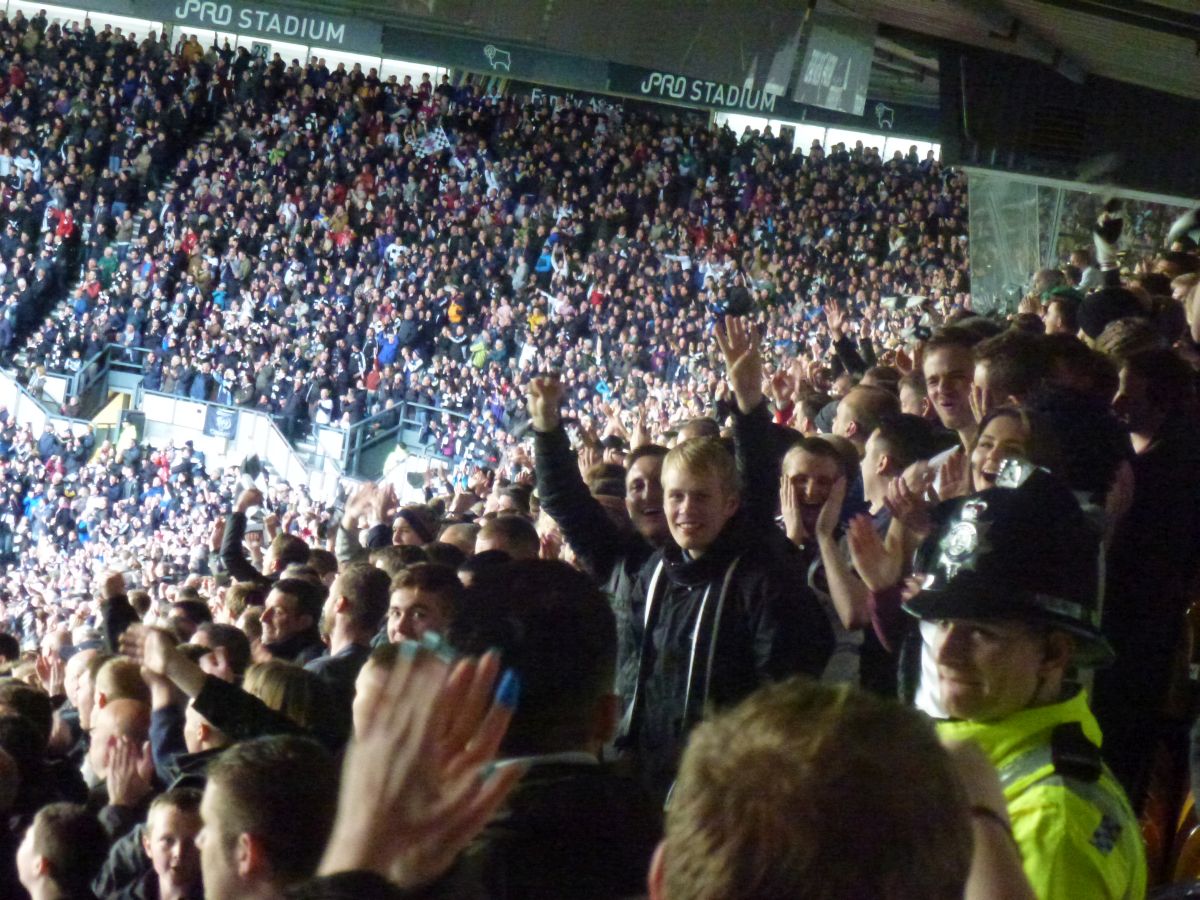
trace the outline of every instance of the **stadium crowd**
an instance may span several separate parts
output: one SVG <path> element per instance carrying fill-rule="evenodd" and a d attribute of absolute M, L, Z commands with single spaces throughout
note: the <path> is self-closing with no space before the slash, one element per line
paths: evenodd
<path fill-rule="evenodd" d="M 212 68 L 171 53 L 164 36 L 149 36 L 140 43 L 107 27 L 98 32 L 88 23 L 49 23 L 44 11 L 29 19 L 18 10 L 11 18 L 0 16 L 0 174 L 0 198 L 3 211 L 0 341 L 0 353 L 8 359 L 16 341 L 38 325 L 75 276 L 82 246 L 94 241 L 130 245 L 134 211 L 170 170 L 175 155 L 212 123 L 213 96 L 206 89 Z M 53 367 L 57 357 L 42 361 Z"/>
<path fill-rule="evenodd" d="M 883 161 L 873 149 L 797 152 L 773 135 L 738 137 L 695 116 L 640 112 L 580 101 L 555 106 L 486 95 L 479 87 L 381 82 L 375 72 L 261 61 L 220 53 L 211 76 L 225 94 L 220 122 L 178 161 L 170 186 L 129 211 L 134 238 L 101 213 L 82 250 L 84 272 L 59 318 L 45 322 L 26 342 L 26 366 L 73 372 L 107 343 L 116 343 L 145 366 L 147 389 L 270 411 L 295 438 L 310 424 L 345 426 L 409 400 L 470 414 L 465 425 L 449 418 L 429 421 L 428 442 L 455 458 L 498 458 L 521 405 L 517 383 L 533 369 L 560 369 L 574 382 L 568 402 L 575 414 L 602 421 L 608 399 L 631 409 L 646 403 L 661 423 L 704 411 L 717 378 L 706 348 L 713 317 L 727 308 L 767 307 L 770 337 L 777 352 L 822 355 L 830 340 L 820 305 L 834 296 L 851 298 L 866 314 L 851 321 L 883 350 L 899 346 L 909 296 L 921 296 L 944 313 L 966 302 L 964 179 L 916 156 Z"/>
<path fill-rule="evenodd" d="M 429 421 L 431 444 L 469 466 L 461 480 L 431 468 L 424 503 L 400 504 L 390 483 L 359 485 L 329 507 L 246 466 L 217 471 L 188 443 L 160 448 L 24 428 L 0 411 L 0 564 L 4 565 L 0 695 L 0 895 L 112 897 L 912 898 L 1141 897 L 1163 873 L 1137 817 L 1158 802 L 1151 766 L 1184 768 L 1190 715 L 1175 702 L 1200 556 L 1200 443 L 1196 401 L 1200 300 L 1195 214 L 1180 220 L 1146 259 L 1119 259 L 1126 213 L 1109 202 L 1095 219 L 1091 246 L 1033 277 L 1019 312 L 1002 319 L 970 311 L 962 178 L 933 162 L 844 148 L 796 154 L 768 134 L 741 136 L 638 110 L 527 104 L 445 84 L 381 84 L 375 74 L 271 63 L 149 39 L 129 70 L 187 72 L 214 127 L 135 178 L 137 237 L 92 248 L 106 213 L 83 229 L 80 286 L 24 348 L 28 368 L 82 359 L 114 337 L 157 389 L 267 409 L 291 422 L 347 423 L 414 396 L 470 413 L 465 436 Z M 53 33 L 14 16 L 7 39 L 43 56 L 78 39 L 89 53 L 120 38 Z"/>

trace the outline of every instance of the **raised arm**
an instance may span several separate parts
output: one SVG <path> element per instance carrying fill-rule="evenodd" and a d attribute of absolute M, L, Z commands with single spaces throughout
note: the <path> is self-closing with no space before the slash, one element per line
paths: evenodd
<path fill-rule="evenodd" d="M 735 399 L 734 418 L 735 453 L 742 482 L 742 515 L 756 527 L 773 527 L 778 500 L 779 461 L 772 450 L 770 417 L 763 392 L 764 371 L 758 332 L 741 318 L 728 316 L 714 330 L 715 338 L 724 358 L 727 381 Z"/>
<path fill-rule="evenodd" d="M 831 301 L 824 306 L 827 323 L 831 333 L 832 347 L 837 358 L 848 372 L 859 376 L 867 371 L 868 365 L 846 332 L 847 324 L 847 313 L 839 307 L 836 301 Z"/>
<path fill-rule="evenodd" d="M 221 546 L 221 560 L 230 576 L 238 581 L 250 581 L 261 582 L 265 580 L 265 576 L 249 560 L 243 545 L 246 523 L 246 511 L 253 506 L 261 505 L 263 501 L 263 494 L 255 488 L 248 488 L 242 492 L 227 520 Z"/>
<path fill-rule="evenodd" d="M 124 576 L 118 572 L 106 572 L 101 577 L 98 590 L 99 595 L 103 634 L 107 650 L 114 653 L 118 652 L 120 638 L 127 628 L 138 622 L 138 617 L 125 592 Z"/>
<path fill-rule="evenodd" d="M 561 422 L 560 406 L 564 390 L 560 381 L 554 376 L 537 376 L 530 381 L 527 398 L 534 433 L 535 471 L 541 505 L 555 521 L 575 553 L 598 581 L 606 581 L 620 557 L 625 536 L 590 492 L 584 482 Z"/>
<path fill-rule="evenodd" d="M 363 550 L 358 537 L 358 529 L 361 517 L 366 514 L 375 498 L 378 488 L 373 482 L 365 482 L 357 488 L 346 504 L 343 514 L 338 524 L 335 542 L 335 553 L 339 564 L 349 561 L 359 555 Z"/>
<path fill-rule="evenodd" d="M 261 700 L 236 686 L 204 673 L 200 667 L 180 651 L 171 636 L 162 630 L 136 626 L 128 630 L 121 643 L 122 652 L 141 664 L 151 673 L 168 679 L 183 693 L 192 699 L 195 709 L 232 740 L 244 740 L 271 734 L 302 734 L 307 733 L 286 716 L 270 708 Z"/>

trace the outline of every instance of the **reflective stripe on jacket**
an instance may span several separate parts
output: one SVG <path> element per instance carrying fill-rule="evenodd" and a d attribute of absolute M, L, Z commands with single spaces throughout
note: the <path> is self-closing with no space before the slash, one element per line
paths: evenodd
<path fill-rule="evenodd" d="M 1099 749 L 1100 729 L 1087 705 L 1086 694 L 1082 691 L 1062 703 L 1028 709 L 993 723 L 949 721 L 938 724 L 939 733 L 948 738 L 977 741 L 998 769 L 1016 839 L 1022 855 L 1025 872 L 1040 900 L 1143 900 L 1147 882 L 1145 851 L 1138 822 L 1120 785 L 1096 754 L 1096 777 L 1073 771 L 1060 760 L 1057 765 L 1052 742 L 1057 727 L 1077 723 L 1088 741 Z"/>

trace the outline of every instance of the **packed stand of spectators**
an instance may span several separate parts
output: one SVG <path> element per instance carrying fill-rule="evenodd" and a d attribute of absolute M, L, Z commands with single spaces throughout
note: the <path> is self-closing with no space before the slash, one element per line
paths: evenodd
<path fill-rule="evenodd" d="M 12 676 L 0 684 L 0 795 L 9 805 L 7 896 L 41 896 L 584 897 L 1142 897 L 1160 874 L 1138 827 L 1153 759 L 1186 752 L 1187 719 L 1168 703 L 1200 559 L 1196 339 L 1200 265 L 1193 220 L 1179 222 L 1165 251 L 1122 274 L 1115 251 L 1126 221 L 1110 204 L 1095 225 L 1095 262 L 1105 286 L 1079 299 L 1061 269 L 1037 273 L 1021 312 L 1005 322 L 955 310 L 867 369 L 842 304 L 822 307 L 843 372 L 812 359 L 772 368 L 764 316 L 723 317 L 701 350 L 722 382 L 700 416 L 633 428 L 628 445 L 570 422 L 568 378 L 541 373 L 520 384 L 530 431 L 500 465 L 475 468 L 467 486 L 444 485 L 432 472 L 425 504 L 398 503 L 394 484 L 363 483 L 327 511 L 243 468 L 210 479 L 192 448 L 88 452 L 55 436 L 5 432 L 14 499 L 41 492 L 33 473 L 51 470 L 54 495 L 150 477 L 116 504 L 143 521 L 123 547 L 102 518 L 94 539 L 110 549 L 71 570 L 70 537 L 36 503 L 4 596 Z M 40 586 L 43 558 L 64 573 Z"/>
<path fill-rule="evenodd" d="M 210 124 L 214 99 L 209 89 L 215 68 L 203 59 L 189 62 L 170 52 L 165 34 L 139 37 L 108 26 L 98 31 L 89 20 L 48 23 L 44 10 L 30 19 L 17 10 L 10 19 L 0 14 L 0 226 L 0 358 L 7 366 L 19 345 L 75 282 L 75 330 L 61 322 L 61 340 L 52 341 L 31 365 L 31 381 L 46 371 L 78 371 L 76 337 L 92 331 L 87 304 L 95 298 L 97 272 L 80 278 L 81 261 L 96 271 L 104 255 L 96 249 L 112 243 L 114 258 L 98 269 L 108 280 L 139 238 L 142 223 L 133 217 L 145 196 L 159 185 L 182 149 Z"/>
<path fill-rule="evenodd" d="M 139 573 L 144 582 L 155 587 L 156 600 L 168 585 L 182 581 L 188 572 L 208 567 L 207 552 L 194 540 L 200 531 L 211 538 L 218 516 L 237 488 L 238 466 L 209 474 L 202 454 L 189 442 L 157 448 L 125 438 L 118 445 L 96 440 L 90 428 L 77 436 L 68 429 L 47 425 L 41 435 L 15 423 L 6 410 L 0 409 L 0 566 L 5 567 L 4 582 L 10 597 L 42 597 L 39 615 L 54 615 L 57 621 L 71 622 L 76 600 L 87 592 L 97 570 L 110 566 Z M 283 482 L 271 486 L 271 498 L 295 497 L 288 525 L 316 538 L 326 514 L 326 505 L 310 500 L 306 488 L 293 489 Z M 251 544 L 257 552 L 278 525 L 277 520 L 260 515 L 253 522 Z"/>
<path fill-rule="evenodd" d="M 1107 202 L 1093 224 L 1092 246 L 1034 277 L 1018 312 L 1004 321 L 971 314 L 965 289 L 958 178 L 912 158 L 879 164 L 865 151 L 778 158 L 771 135 L 737 139 L 680 122 L 520 104 L 433 85 L 376 90 L 370 76 L 276 63 L 242 71 L 257 86 L 176 169 L 179 193 L 153 197 L 147 230 L 179 229 L 130 295 L 96 293 L 94 312 L 107 319 L 146 312 L 125 350 L 156 329 L 172 355 L 161 374 L 219 392 L 244 379 L 269 406 L 317 385 L 313 420 L 371 412 L 383 384 L 382 346 L 396 337 L 391 384 L 472 412 L 479 437 L 430 432 L 456 458 L 484 457 L 462 474 L 430 468 L 424 503 L 399 503 L 395 484 L 361 484 L 330 509 L 245 467 L 212 474 L 192 447 L 95 446 L 87 435 L 32 434 L 0 415 L 5 564 L 0 722 L 1 895 L 126 897 L 859 898 L 1139 898 L 1163 875 L 1137 819 L 1154 798 L 1151 767 L 1186 759 L 1191 712 L 1176 701 L 1200 562 L 1200 258 L 1195 215 L 1174 222 L 1157 254 L 1121 260 L 1125 213 Z M 396 187 L 379 220 L 364 175 Z M 300 366 L 301 386 L 274 390 Z"/>
<path fill-rule="evenodd" d="M 289 66 L 278 57 L 265 67 L 231 65 L 231 87 L 238 99 L 212 134 L 178 164 L 180 190 L 149 200 L 143 210 L 155 239 L 114 272 L 101 241 L 90 252 L 84 283 L 95 294 L 75 307 L 89 325 L 49 323 L 30 344 L 29 362 L 81 356 L 111 341 L 145 363 L 147 389 L 268 411 L 297 439 L 313 424 L 344 427 L 372 415 L 380 429 L 396 423 L 395 405 L 408 400 L 468 414 L 466 419 L 428 416 L 423 437 L 430 449 L 457 460 L 498 459 L 523 416 L 518 384 L 532 370 L 559 369 L 572 381 L 568 403 L 574 415 L 599 420 L 602 403 L 647 404 L 663 423 L 705 410 L 717 377 L 705 348 L 716 315 L 728 308 L 762 310 L 774 353 L 830 346 L 820 304 L 835 296 L 851 297 L 869 313 L 851 324 L 880 349 L 901 344 L 912 295 L 944 314 L 967 303 L 964 178 L 914 154 L 885 161 L 871 148 L 796 151 L 776 137 L 711 128 L 697 115 L 644 113 L 578 103 L 555 106 L 484 94 L 479 86 L 381 81 L 375 71 L 328 69 L 320 58 Z"/>

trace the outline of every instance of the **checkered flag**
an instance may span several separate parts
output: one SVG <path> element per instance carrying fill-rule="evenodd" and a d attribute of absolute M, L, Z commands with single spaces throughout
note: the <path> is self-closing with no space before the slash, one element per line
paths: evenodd
<path fill-rule="evenodd" d="M 426 134 L 420 138 L 414 139 L 411 143 L 418 158 L 422 158 L 431 154 L 439 154 L 444 150 L 450 149 L 454 144 L 453 140 L 448 136 L 443 127 L 439 125 L 432 129 L 428 130 Z"/>

